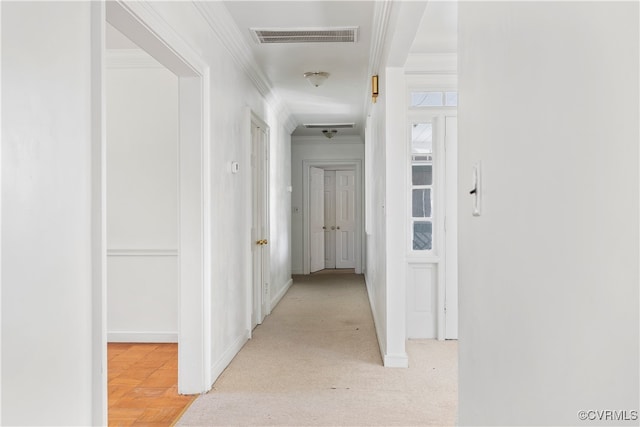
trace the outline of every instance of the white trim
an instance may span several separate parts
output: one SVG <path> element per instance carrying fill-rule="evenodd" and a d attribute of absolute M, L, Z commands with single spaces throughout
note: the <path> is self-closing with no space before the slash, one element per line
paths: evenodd
<path fill-rule="evenodd" d="M 107 264 L 106 251 L 107 245 L 106 230 L 106 127 L 105 56 L 105 18 L 106 14 L 104 2 L 92 2 L 90 7 L 91 41 L 91 151 L 91 267 L 92 273 L 91 282 L 92 354 L 92 425 L 106 425 L 108 420 L 107 340 Z"/>
<path fill-rule="evenodd" d="M 178 343 L 178 332 L 150 332 L 128 331 L 115 331 L 113 332 L 108 332 L 107 337 L 107 341 L 111 343 Z"/>
<path fill-rule="evenodd" d="M 249 339 L 250 335 L 250 330 L 245 330 L 243 334 L 236 339 L 224 352 L 221 357 L 210 366 L 210 369 L 212 377 L 212 385 L 231 362 L 238 353 L 246 343 Z"/>
<path fill-rule="evenodd" d="M 374 75 L 379 75 L 379 69 L 381 64 L 392 7 L 393 0 L 374 1 L 372 29 L 371 42 L 369 54 L 369 62 L 367 72 L 367 82 Z M 368 87 L 364 94 L 363 107 L 366 116 L 370 115 L 370 110 L 374 104 L 372 102 L 370 83 L 367 83 Z"/>
<path fill-rule="evenodd" d="M 393 354 L 388 354 L 384 355 L 384 367 L 389 368 L 408 368 L 409 364 L 408 357 L 407 353 L 395 353 Z"/>
<path fill-rule="evenodd" d="M 340 160 L 322 159 L 303 159 L 303 264 L 303 274 L 310 274 L 310 251 L 309 218 L 310 203 L 309 192 L 309 167 L 332 168 L 342 166 L 346 169 L 351 167 L 355 170 L 356 186 L 356 220 L 355 241 L 359 242 L 355 248 L 355 274 L 362 274 L 363 255 L 366 251 L 364 244 L 364 181 L 362 159 L 344 159 Z"/>
<path fill-rule="evenodd" d="M 303 275 L 304 273 L 302 269 L 292 269 L 292 270 L 291 274 L 294 275 Z"/>
<path fill-rule="evenodd" d="M 457 53 L 410 53 L 404 66 L 406 74 L 457 74 Z"/>
<path fill-rule="evenodd" d="M 107 257 L 176 257 L 180 255 L 178 249 L 160 249 L 138 248 L 124 248 L 120 249 L 107 249 Z"/>
<path fill-rule="evenodd" d="M 289 289 L 293 283 L 293 279 L 289 279 L 279 292 L 271 299 L 271 309 L 275 308 L 277 305 L 281 300 Z"/>
<path fill-rule="evenodd" d="M 243 34 L 238 28 L 232 16 L 222 2 L 208 1 L 210 2 L 195 2 L 191 3 L 199 13 L 212 31 L 229 53 L 233 60 L 237 63 L 281 120 L 288 132 L 292 133 L 299 124 L 293 116 L 286 105 L 280 98 L 272 84 L 259 66 L 248 43 L 247 43 Z"/>
<path fill-rule="evenodd" d="M 128 69 L 153 68 L 164 69 L 165 67 L 156 60 L 141 49 L 108 49 L 106 52 L 106 69 Z"/>
<path fill-rule="evenodd" d="M 386 337 L 380 330 L 380 323 L 377 317 L 377 312 L 371 289 L 369 282 L 367 273 L 365 271 L 365 283 L 367 290 L 367 294 L 369 301 L 375 329 L 381 357 L 384 365 L 386 341 Z"/>
<path fill-rule="evenodd" d="M 126 2 L 120 0 L 106 2 L 106 19 L 117 29 L 179 77 L 180 138 L 179 159 L 179 200 L 180 254 L 179 365 L 178 387 L 180 393 L 200 393 L 208 390 L 212 384 L 210 368 L 211 352 L 211 267 L 209 223 L 211 219 L 210 211 L 209 170 L 209 101 L 209 67 L 198 54 L 157 12 L 149 2 Z"/>
<path fill-rule="evenodd" d="M 369 55 L 370 60 L 368 66 L 368 77 L 378 74 L 383 54 L 392 6 L 393 0 L 383 0 L 374 2 L 373 19 L 372 27 L 373 31 Z M 369 91 L 366 92 L 367 105 L 371 97 Z"/>

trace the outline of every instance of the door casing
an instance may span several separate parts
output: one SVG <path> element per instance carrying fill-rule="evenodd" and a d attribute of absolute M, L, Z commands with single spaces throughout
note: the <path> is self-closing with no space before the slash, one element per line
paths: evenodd
<path fill-rule="evenodd" d="M 104 3 L 104 10 L 96 7 L 95 16 L 107 21 L 176 75 L 179 80 L 179 254 L 179 288 L 178 389 L 181 394 L 194 394 L 208 391 L 212 383 L 211 361 L 211 290 L 209 285 L 211 281 L 210 193 L 209 98 L 209 67 L 156 13 L 142 4 L 112 1 Z M 106 190 L 104 185 L 105 157 L 104 115 L 102 115 L 102 149 L 100 159 L 95 159 L 100 165 L 94 173 L 94 184 L 102 202 L 99 210 L 94 210 L 94 221 L 100 225 L 103 237 L 106 230 Z M 104 318 L 106 307 L 106 281 L 103 277 L 99 285 L 102 298 L 100 315 Z M 106 322 L 102 322 L 100 357 L 106 360 Z M 102 271 L 106 271 L 106 243 L 103 239 L 98 255 Z M 104 26 L 102 24 L 100 42 L 100 55 L 104 58 Z M 106 381 L 99 381 L 93 386 L 106 392 Z M 104 81 L 102 81 L 101 101 L 104 112 Z M 103 410 L 106 421 L 106 405 Z"/>
<path fill-rule="evenodd" d="M 268 125 L 254 113 L 250 111 L 251 163 L 251 201 L 252 211 L 251 224 L 252 230 L 251 237 L 252 271 L 250 288 L 248 294 L 250 298 L 249 307 L 250 332 L 257 324 L 261 324 L 264 319 L 270 312 L 270 249 L 269 242 L 270 238 L 269 215 L 269 151 L 270 145 Z M 266 241 L 264 245 L 257 242 Z"/>

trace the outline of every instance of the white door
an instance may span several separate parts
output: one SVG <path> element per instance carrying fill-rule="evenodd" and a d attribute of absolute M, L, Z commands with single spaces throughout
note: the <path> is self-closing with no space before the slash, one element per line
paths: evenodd
<path fill-rule="evenodd" d="M 356 225 L 355 202 L 355 173 L 352 169 L 351 171 L 336 171 L 336 215 L 335 219 L 336 235 L 336 268 L 355 268 L 355 231 Z"/>
<path fill-rule="evenodd" d="M 310 272 L 315 272 L 325 268 L 325 255 L 324 204 L 324 170 L 319 168 L 310 167 L 309 220 L 310 228 L 309 232 L 310 252 Z"/>
<path fill-rule="evenodd" d="M 325 248 L 325 269 L 336 269 L 336 250 L 335 229 L 336 207 L 336 187 L 335 183 L 336 171 L 325 171 L 324 180 L 324 192 L 325 196 L 324 201 Z"/>
<path fill-rule="evenodd" d="M 268 289 L 269 265 L 268 236 L 268 137 L 266 126 L 252 122 L 251 134 L 252 142 L 252 151 L 251 160 L 253 189 L 252 194 L 252 250 L 253 266 L 252 329 L 262 322 L 268 311 L 268 297 L 266 293 Z"/>

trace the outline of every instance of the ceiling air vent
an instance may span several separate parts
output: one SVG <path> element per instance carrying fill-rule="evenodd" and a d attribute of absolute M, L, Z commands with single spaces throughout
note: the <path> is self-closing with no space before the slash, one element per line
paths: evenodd
<path fill-rule="evenodd" d="M 325 28 L 250 28 L 254 37 L 259 44 L 290 43 L 326 43 L 330 42 L 337 43 L 355 43 L 357 40 L 357 33 L 358 27 L 329 27 Z"/>
<path fill-rule="evenodd" d="M 356 126 L 355 125 L 354 123 L 328 123 L 324 124 L 304 124 L 304 127 L 310 129 L 330 129 L 328 128 L 335 129 L 352 129 Z"/>

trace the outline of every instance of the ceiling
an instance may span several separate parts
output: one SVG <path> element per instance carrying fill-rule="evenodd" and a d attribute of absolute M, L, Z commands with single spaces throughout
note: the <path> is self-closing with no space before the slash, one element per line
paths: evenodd
<path fill-rule="evenodd" d="M 372 40 L 376 40 L 380 29 L 373 26 L 375 1 L 364 0 L 348 1 L 317 0 L 277 1 L 264 0 L 260 1 L 228 0 L 223 3 L 252 52 L 256 64 L 266 77 L 272 89 L 292 114 L 299 125 L 294 132 L 294 136 L 322 136 L 322 129 L 306 129 L 303 124 L 355 123 L 354 129 L 338 129 L 337 136 L 364 135 L 365 108 L 370 96 L 370 56 L 372 48 Z M 409 52 L 414 53 L 451 53 L 456 51 L 457 42 L 456 35 L 457 1 L 432 1 L 428 3 Z M 251 33 L 251 28 L 293 28 L 358 27 L 358 34 L 356 43 L 303 43 L 259 44 Z M 125 37 L 108 25 L 107 30 L 108 48 L 129 49 L 136 47 Z M 331 75 L 320 87 L 313 87 L 302 74 L 321 70 Z M 386 33 L 392 34 L 404 31 L 403 22 L 390 22 Z"/>
<path fill-rule="evenodd" d="M 362 134 L 366 93 L 369 87 L 368 66 L 371 41 L 374 3 L 369 1 L 227 1 L 225 5 L 253 51 L 258 64 L 299 124 L 338 123 L 356 123 L 355 129 L 338 129 L 338 135 L 355 135 Z M 349 27 L 358 27 L 358 37 L 356 43 L 308 43 L 258 44 L 250 32 L 251 28 Z M 303 76 L 304 72 L 327 71 L 331 76 L 319 87 L 313 87 Z M 299 126 L 293 135 L 321 135 L 321 129 L 309 129 Z"/>

